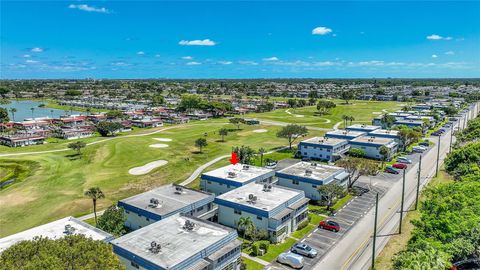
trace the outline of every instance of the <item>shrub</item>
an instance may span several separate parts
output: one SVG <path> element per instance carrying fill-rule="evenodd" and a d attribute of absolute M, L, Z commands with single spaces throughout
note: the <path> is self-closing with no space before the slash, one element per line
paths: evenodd
<path fill-rule="evenodd" d="M 266 240 L 260 240 L 262 241 L 257 241 L 253 243 L 251 247 L 253 257 L 254 256 L 261 256 L 261 250 L 265 250 L 264 251 L 266 254 L 268 251 L 270 242 Z"/>
<path fill-rule="evenodd" d="M 308 218 L 307 220 L 304 221 L 299 224 L 298 223 L 297 230 L 300 230 L 308 226 L 309 222 Z M 311 219 L 310 215 L 309 218 L 310 219 Z"/>

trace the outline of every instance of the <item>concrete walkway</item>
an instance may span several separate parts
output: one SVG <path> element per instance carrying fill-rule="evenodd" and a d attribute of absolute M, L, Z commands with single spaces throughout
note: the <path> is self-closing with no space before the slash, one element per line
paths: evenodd
<path fill-rule="evenodd" d="M 242 256 L 247 258 L 260 264 L 265 265 L 265 266 L 269 264 L 269 262 L 263 260 L 256 257 L 253 257 L 243 252 L 242 251 Z"/>

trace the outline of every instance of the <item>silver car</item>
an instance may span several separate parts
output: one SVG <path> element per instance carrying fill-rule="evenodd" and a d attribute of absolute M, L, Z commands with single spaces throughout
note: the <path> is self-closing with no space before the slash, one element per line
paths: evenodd
<path fill-rule="evenodd" d="M 405 157 L 398 157 L 397 160 L 397 162 L 401 163 L 410 164 L 413 162 L 409 159 Z"/>
<path fill-rule="evenodd" d="M 277 262 L 287 265 L 293 268 L 299 269 L 303 267 L 304 265 L 304 260 L 302 256 L 295 254 L 291 252 L 282 252 L 277 258 Z"/>
<path fill-rule="evenodd" d="M 291 251 L 294 253 L 302 255 L 308 257 L 312 258 L 316 257 L 318 253 L 317 250 L 306 244 L 302 243 L 296 243 L 296 244 L 292 246 Z"/>

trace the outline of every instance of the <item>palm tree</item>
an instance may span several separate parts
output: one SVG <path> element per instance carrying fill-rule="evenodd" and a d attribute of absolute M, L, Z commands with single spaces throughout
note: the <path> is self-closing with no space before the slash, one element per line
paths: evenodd
<path fill-rule="evenodd" d="M 96 204 L 99 199 L 105 198 L 105 196 L 104 194 L 99 187 L 93 187 L 85 191 L 84 195 L 92 199 L 93 205 L 94 214 L 95 220 L 96 225 L 97 223 Z"/>
<path fill-rule="evenodd" d="M 11 107 L 10 112 L 12 116 L 12 121 L 15 122 L 15 114 L 17 111 L 17 109 L 16 108 L 12 108 Z"/>
<path fill-rule="evenodd" d="M 355 119 L 353 116 L 349 116 L 348 119 L 350 122 L 350 126 L 352 123 Z"/>
<path fill-rule="evenodd" d="M 383 155 L 382 156 L 382 169 L 384 165 L 384 163 L 388 157 L 390 153 L 390 149 L 383 145 L 379 148 L 379 154 Z"/>
<path fill-rule="evenodd" d="M 343 116 L 341 117 L 344 122 L 344 130 L 346 127 L 348 119 L 349 121 L 349 116 L 345 115 L 341 115 Z"/>
<path fill-rule="evenodd" d="M 33 107 L 31 108 L 30 109 L 32 113 L 32 120 L 34 120 L 34 112 L 35 108 Z"/>
<path fill-rule="evenodd" d="M 266 152 L 266 151 L 263 147 L 258 150 L 258 154 L 260 155 L 260 165 L 262 168 L 263 164 L 263 156 Z"/>
<path fill-rule="evenodd" d="M 237 228 L 241 231 L 243 236 L 242 237 L 244 238 L 247 231 L 252 229 L 254 226 L 254 224 L 250 217 L 241 217 L 238 222 L 237 224 Z"/>

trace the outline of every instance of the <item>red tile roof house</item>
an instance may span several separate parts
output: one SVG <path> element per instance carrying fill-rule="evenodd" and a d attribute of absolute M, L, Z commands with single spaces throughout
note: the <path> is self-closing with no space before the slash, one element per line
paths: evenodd
<path fill-rule="evenodd" d="M 64 129 L 60 129 L 53 133 L 53 137 L 69 140 L 84 138 L 90 137 L 94 135 L 94 131 L 92 129 L 88 128 L 62 128 Z"/>
<path fill-rule="evenodd" d="M 49 121 L 43 120 L 29 120 L 31 121 L 16 122 L 13 124 L 14 128 L 22 130 L 33 130 L 48 129 L 50 125 Z"/>
<path fill-rule="evenodd" d="M 153 118 L 147 118 L 143 119 L 133 120 L 131 122 L 133 126 L 138 127 L 144 128 L 149 127 L 156 127 L 163 126 L 163 123 L 161 119 Z"/>
<path fill-rule="evenodd" d="M 44 136 L 32 134 L 18 134 L 14 135 L 4 136 L 0 137 L 0 144 L 11 147 L 21 147 L 30 145 L 43 144 L 46 137 Z"/>

